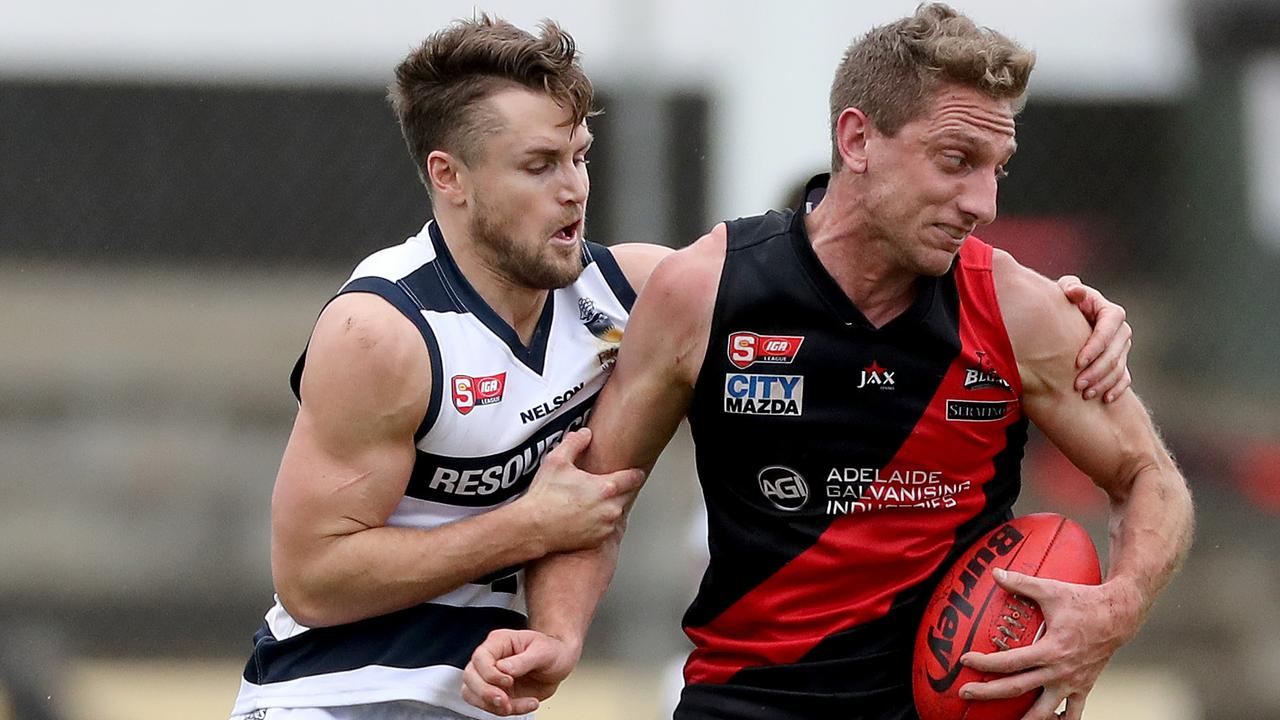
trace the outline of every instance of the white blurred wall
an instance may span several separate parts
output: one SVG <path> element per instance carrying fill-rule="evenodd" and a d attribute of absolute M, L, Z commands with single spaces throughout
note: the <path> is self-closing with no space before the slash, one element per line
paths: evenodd
<path fill-rule="evenodd" d="M 217 3 L 152 0 L 0 0 L 0 75 L 133 78 L 381 84 L 412 45 L 452 19 L 484 9 L 528 28 L 544 17 L 555 18 L 578 38 L 589 71 L 600 84 L 688 85 L 709 88 L 715 99 L 716 157 L 710 210 L 716 218 L 750 214 L 775 204 L 783 189 L 810 171 L 825 166 L 828 157 L 826 96 L 832 72 L 848 41 L 871 26 L 911 12 L 915 0 L 790 0 L 782 3 L 729 0 L 494 0 L 479 4 L 452 1 L 384 0 L 356 3 L 333 0 L 229 0 Z M 1076 0 L 1068 4 L 1011 0 L 952 0 L 983 25 L 993 26 L 1039 51 L 1033 94 L 1162 97 L 1180 92 L 1195 71 L 1181 0 Z"/>

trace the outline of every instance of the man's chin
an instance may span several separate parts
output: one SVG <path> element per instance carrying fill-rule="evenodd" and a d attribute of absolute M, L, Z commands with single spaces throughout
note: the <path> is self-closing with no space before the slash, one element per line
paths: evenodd
<path fill-rule="evenodd" d="M 941 277 L 946 275 L 950 271 L 958 256 L 958 252 L 943 256 L 922 258 L 916 269 L 918 275 L 930 277 Z"/>
<path fill-rule="evenodd" d="M 547 290 L 555 290 L 564 288 L 574 283 L 581 275 L 584 269 L 576 256 L 572 264 L 548 264 L 534 273 L 525 274 L 524 284 L 533 288 Z"/>

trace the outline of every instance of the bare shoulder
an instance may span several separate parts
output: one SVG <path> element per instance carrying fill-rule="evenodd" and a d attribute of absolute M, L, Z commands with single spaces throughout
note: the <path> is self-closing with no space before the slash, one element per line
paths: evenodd
<path fill-rule="evenodd" d="M 610 250 L 627 280 L 638 294 L 647 282 L 653 271 L 660 262 L 675 251 L 671 248 L 659 245 L 646 243 L 627 243 L 612 246 Z"/>
<path fill-rule="evenodd" d="M 643 354 L 656 353 L 667 359 L 658 363 L 668 366 L 677 378 L 690 385 L 696 380 L 705 353 L 726 246 L 724 225 L 718 226 L 691 245 L 668 255 L 658 264 L 635 305 L 628 326 L 628 337 L 633 346 L 644 345 Z"/>
<path fill-rule="evenodd" d="M 425 342 L 417 328 L 395 308 L 378 296 L 366 293 L 350 293 L 335 298 L 324 310 L 317 322 L 308 349 L 300 389 L 303 408 L 314 418 L 326 418 L 346 433 L 367 432 L 380 435 L 406 428 L 415 429 L 424 417 L 431 391 L 430 360 Z"/>
<path fill-rule="evenodd" d="M 1049 381 L 1072 383 L 1075 375 L 1074 358 L 1089 335 L 1088 323 L 1055 282 L 1022 265 L 1006 252 L 996 249 L 993 255 L 993 279 L 1002 314 L 1026 390 L 1031 391 Z"/>
<path fill-rule="evenodd" d="M 664 308 L 684 314 L 698 315 L 704 310 L 708 319 L 714 304 L 725 256 L 726 238 L 724 225 L 720 224 L 689 246 L 668 255 L 657 265 L 652 276 L 648 294 Z"/>
<path fill-rule="evenodd" d="M 997 251 L 993 259 L 993 278 L 1000 306 L 1022 379 L 1023 393 L 1020 399 L 1029 418 L 1079 468 L 1092 477 L 1095 483 L 1113 493 L 1127 486 L 1140 468 L 1162 463 L 1171 466 L 1142 403 L 1132 391 L 1109 403 L 1085 401 L 1074 389 L 1075 355 L 1089 333 L 1088 323 L 1059 289 L 1056 283 L 1023 266 L 1006 253 Z"/>
<path fill-rule="evenodd" d="M 677 267 L 693 270 L 688 264 L 707 259 L 709 266 L 714 266 L 718 281 L 718 264 L 722 264 L 726 240 L 725 228 L 722 222 L 689 246 L 679 251 L 663 246 L 645 243 L 628 243 L 616 245 L 610 249 L 627 279 L 638 294 L 645 287 L 657 268 L 671 258 L 681 258 L 673 261 Z"/>

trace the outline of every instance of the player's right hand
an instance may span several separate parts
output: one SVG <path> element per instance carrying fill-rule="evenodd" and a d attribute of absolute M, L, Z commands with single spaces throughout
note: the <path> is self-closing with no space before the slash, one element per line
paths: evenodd
<path fill-rule="evenodd" d="M 497 629 L 491 632 L 486 639 L 474 652 L 464 671 L 462 696 L 468 703 L 496 715 L 505 716 L 530 713 L 537 710 L 541 701 L 550 697 L 577 663 L 578 653 L 569 645 L 556 637 L 532 630 Z"/>
<path fill-rule="evenodd" d="M 637 469 L 629 469 L 601 475 L 595 475 L 579 469 L 575 463 L 591 441 L 591 431 L 585 428 L 566 435 L 561 443 L 545 456 L 528 492 L 518 501 L 525 512 L 529 513 L 546 545 L 546 552 L 567 552 L 597 547 L 624 525 L 627 508 L 645 479 L 645 473 Z"/>

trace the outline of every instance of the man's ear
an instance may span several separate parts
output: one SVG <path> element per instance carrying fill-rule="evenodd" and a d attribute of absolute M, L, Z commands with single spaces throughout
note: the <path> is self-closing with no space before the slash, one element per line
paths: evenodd
<path fill-rule="evenodd" d="M 466 200 L 467 168 L 460 158 L 441 150 L 433 150 L 426 158 L 427 179 L 432 189 L 433 197 L 450 205 L 457 206 L 465 205 Z"/>
<path fill-rule="evenodd" d="M 873 128 L 870 118 L 862 111 L 852 106 L 843 110 L 837 119 L 835 137 L 836 146 L 844 168 L 859 173 L 865 172 L 867 165 L 867 144 L 869 135 Z"/>

